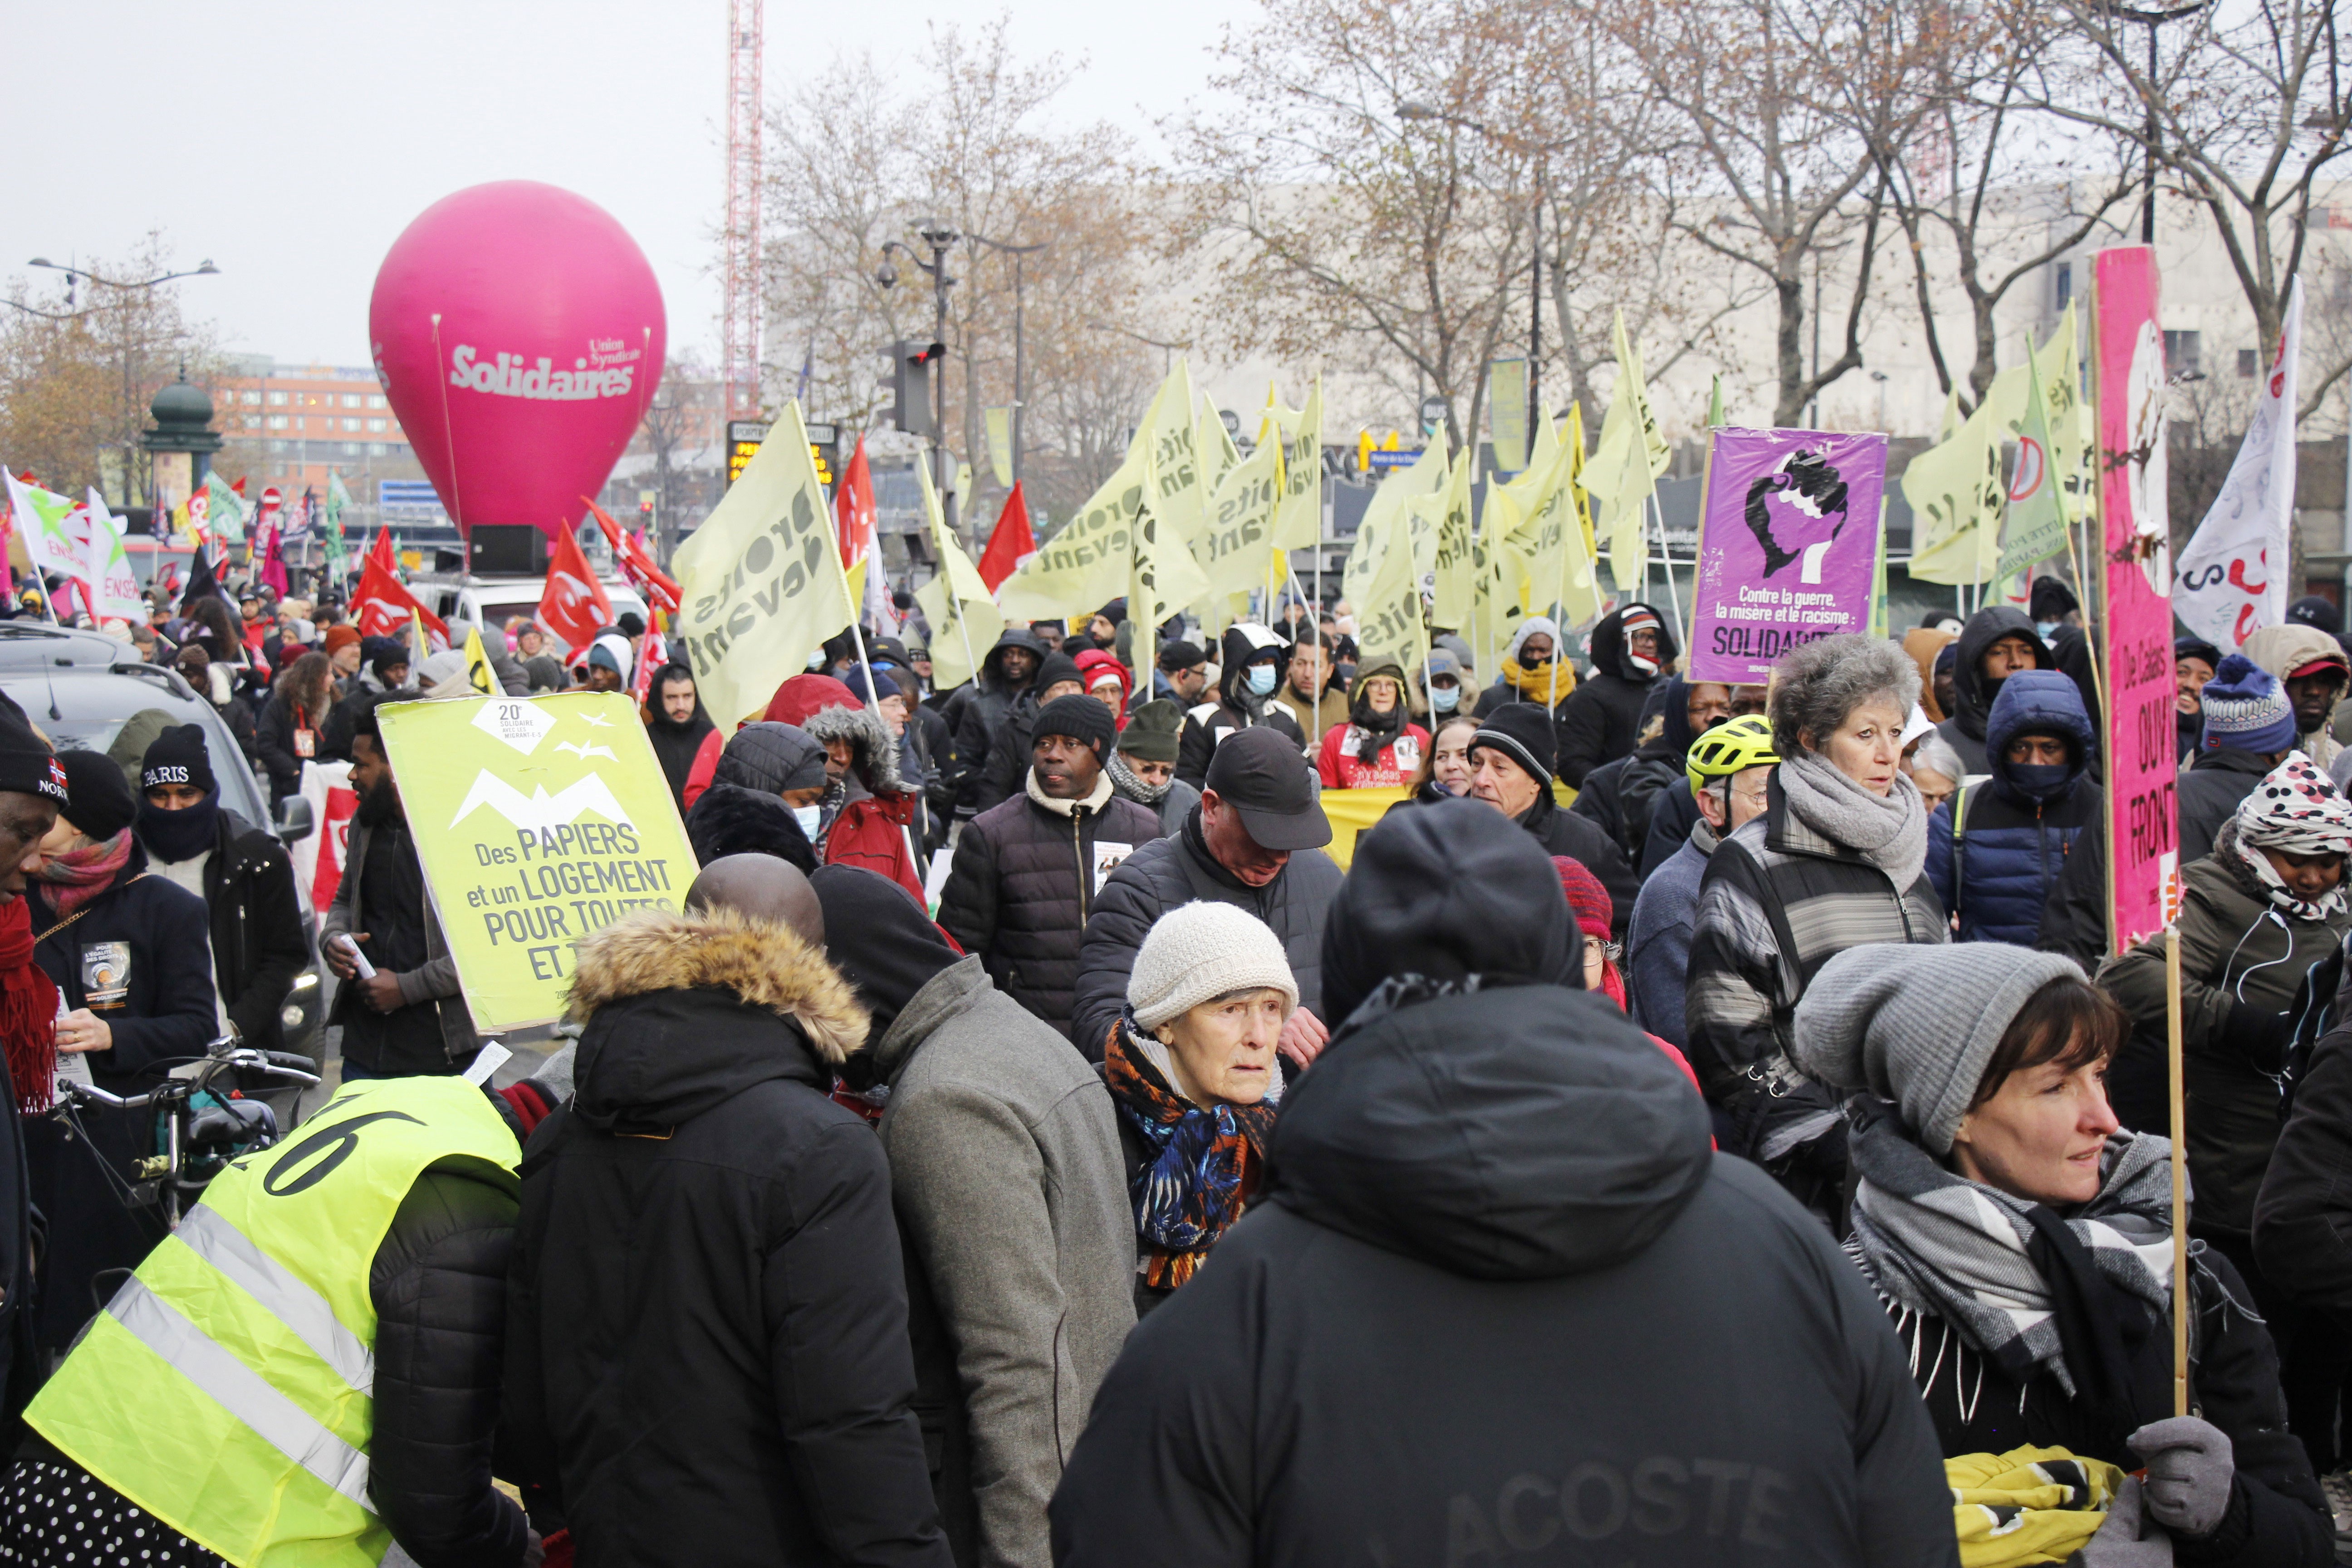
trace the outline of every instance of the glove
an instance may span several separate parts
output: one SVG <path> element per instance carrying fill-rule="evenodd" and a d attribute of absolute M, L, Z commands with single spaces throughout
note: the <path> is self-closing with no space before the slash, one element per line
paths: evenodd
<path fill-rule="evenodd" d="M 2230 1049 L 2261 1072 L 2275 1074 L 2283 1068 L 2294 1034 L 2292 1016 L 2238 1001 L 2231 1001 L 2223 1030 L 2224 1039 Z"/>
<path fill-rule="evenodd" d="M 2149 1424 L 2131 1435 L 2128 1445 L 2146 1462 L 2145 1500 L 2147 1515 L 2176 1534 L 2190 1538 L 2208 1537 L 2221 1525 L 2230 1503 L 2235 1477 L 2233 1447 L 2229 1436 L 2212 1425 L 2197 1417 L 2179 1416 Z"/>
<path fill-rule="evenodd" d="M 2125 1477 L 2112 1501 L 2104 1523 L 2082 1549 L 2077 1559 L 2083 1568 L 2169 1568 L 2173 1562 L 2172 1540 L 2161 1531 L 2145 1525 L 2142 1485 L 2136 1478 Z"/>

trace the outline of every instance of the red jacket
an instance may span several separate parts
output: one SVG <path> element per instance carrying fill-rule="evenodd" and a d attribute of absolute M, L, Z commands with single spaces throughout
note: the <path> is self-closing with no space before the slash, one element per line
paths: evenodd
<path fill-rule="evenodd" d="M 925 889 L 909 854 L 908 825 L 912 821 L 913 796 L 904 793 L 871 795 L 845 805 L 828 834 L 822 860 L 826 865 L 845 864 L 873 871 L 896 880 L 928 910 Z"/>
<path fill-rule="evenodd" d="M 1374 764 L 1365 765 L 1353 753 L 1360 745 L 1361 733 L 1353 724 L 1336 724 L 1325 733 L 1318 756 L 1317 769 L 1324 787 L 1344 789 L 1411 786 L 1431 742 L 1427 730 L 1409 721 L 1396 739 L 1382 747 Z"/>

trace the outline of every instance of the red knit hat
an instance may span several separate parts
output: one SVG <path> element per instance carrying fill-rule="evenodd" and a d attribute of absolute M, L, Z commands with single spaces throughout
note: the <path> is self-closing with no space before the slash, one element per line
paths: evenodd
<path fill-rule="evenodd" d="M 1614 904 L 1603 883 L 1581 863 L 1570 857 L 1552 857 L 1568 903 L 1577 920 L 1580 930 L 1586 936 L 1605 942 L 1611 940 Z"/>

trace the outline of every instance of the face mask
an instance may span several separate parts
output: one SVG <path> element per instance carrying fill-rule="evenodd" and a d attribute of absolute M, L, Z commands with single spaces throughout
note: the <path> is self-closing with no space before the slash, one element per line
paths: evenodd
<path fill-rule="evenodd" d="M 813 846 L 819 831 L 823 810 L 819 804 L 802 806 L 790 808 L 793 816 L 804 837 Z"/>
<path fill-rule="evenodd" d="M 1260 664 L 1250 668 L 1246 673 L 1247 689 L 1253 693 L 1259 696 L 1270 695 L 1276 689 L 1277 681 L 1277 672 L 1274 666 L 1267 664 Z"/>
<path fill-rule="evenodd" d="M 814 672 L 823 670 L 826 665 L 826 658 L 822 648 L 810 655 L 806 662 L 805 668 L 808 671 Z"/>
<path fill-rule="evenodd" d="M 2067 764 L 2005 764 L 2006 773 L 2013 785 L 2030 797 L 2038 800 L 2046 798 L 2065 785 L 2072 770 Z"/>
<path fill-rule="evenodd" d="M 1431 688 L 1430 701 L 1433 711 L 1439 713 L 1450 713 L 1459 706 L 1460 691 L 1458 687 Z"/>
<path fill-rule="evenodd" d="M 2054 633 L 2061 624 L 2057 621 L 2041 621 L 2035 623 L 2037 633 L 2046 642 Z"/>

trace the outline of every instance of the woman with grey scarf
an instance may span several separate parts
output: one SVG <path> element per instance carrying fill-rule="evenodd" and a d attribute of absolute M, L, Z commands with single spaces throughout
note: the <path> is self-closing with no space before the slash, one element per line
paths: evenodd
<path fill-rule="evenodd" d="M 1717 1113 L 1719 1147 L 1759 1163 L 1836 1228 L 1841 1228 L 1846 1138 L 1835 1099 L 1791 1063 L 1791 1023 L 1798 1001 L 1823 964 L 1846 949 L 1871 943 L 1938 944 L 1949 941 L 1949 920 L 1925 874 L 1927 816 L 1916 784 L 1901 770 L 1901 731 L 1920 690 L 1916 666 L 1894 642 L 1844 634 L 1796 647 L 1775 668 L 1769 710 L 1780 763 L 1769 784 L 1767 810 L 1724 838 L 1707 864 L 1694 921 L 1685 1012 L 1689 1058 Z"/>
<path fill-rule="evenodd" d="M 1795 1011 L 1796 1062 L 1812 1079 L 1844 1095 L 1856 1184 L 1849 1252 L 1875 1289 L 1897 1329 L 1947 1457 L 2053 1446 L 2146 1478 L 2078 1475 L 2079 1508 L 2105 1507 L 2108 1518 L 2081 1552 L 2084 1568 L 2147 1568 L 2173 1563 L 2317 1568 L 2332 1560 L 2332 1521 L 2303 1446 L 2287 1432 L 2275 1351 L 2244 1283 L 2226 1258 L 2190 1241 L 2190 1416 L 2174 1416 L 2169 1144 L 2162 1136 L 2123 1131 L 2105 1096 L 2104 1072 L 2131 1026 L 2121 1007 L 2063 958 L 1998 943 L 1850 950 L 1823 965 Z"/>

